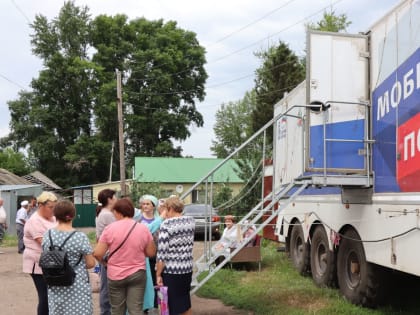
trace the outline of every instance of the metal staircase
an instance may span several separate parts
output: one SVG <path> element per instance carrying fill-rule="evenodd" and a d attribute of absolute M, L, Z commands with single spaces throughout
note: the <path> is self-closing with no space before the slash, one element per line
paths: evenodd
<path fill-rule="evenodd" d="M 196 269 L 193 276 L 191 293 L 194 293 L 203 285 L 219 270 L 226 264 L 244 247 L 245 247 L 249 240 L 253 239 L 259 232 L 299 195 L 307 186 L 311 184 L 311 180 L 297 180 L 284 187 L 274 194 L 270 194 L 237 223 L 240 225 L 254 225 L 257 227 L 252 234 L 248 236 L 248 239 L 244 239 L 239 246 L 234 249 L 226 256 L 215 253 L 209 247 L 206 251 L 195 263 Z M 272 210 L 275 204 L 279 202 L 281 199 L 282 201 L 276 210 Z M 216 265 L 215 262 L 218 257 L 222 257 L 225 258 Z M 270 216 L 262 221 L 261 220 L 265 214 L 270 214 Z M 200 279 L 200 275 L 206 272 L 208 272 L 204 278 Z M 269 203 L 261 209 L 262 205 L 268 201 Z"/>

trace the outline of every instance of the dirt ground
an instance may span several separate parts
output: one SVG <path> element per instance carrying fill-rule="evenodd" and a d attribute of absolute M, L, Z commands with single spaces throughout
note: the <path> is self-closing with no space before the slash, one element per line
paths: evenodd
<path fill-rule="evenodd" d="M 0 255 L 0 314 L 15 315 L 36 315 L 37 297 L 36 290 L 30 276 L 22 272 L 22 256 L 17 253 L 17 249 L 12 247 L 0 247 L 1 254 Z M 219 300 L 209 299 L 205 299 L 192 295 L 192 306 L 193 314 L 204 315 L 243 315 L 252 313 L 241 311 L 224 305 Z M 94 315 L 99 314 L 99 293 L 93 293 Z"/>

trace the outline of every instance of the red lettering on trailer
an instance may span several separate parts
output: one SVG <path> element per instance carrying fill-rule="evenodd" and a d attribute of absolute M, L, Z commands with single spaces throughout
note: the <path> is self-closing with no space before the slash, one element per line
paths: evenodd
<path fill-rule="evenodd" d="M 420 114 L 417 114 L 399 127 L 398 130 L 398 148 L 397 171 L 397 181 L 402 192 L 420 191 Z"/>

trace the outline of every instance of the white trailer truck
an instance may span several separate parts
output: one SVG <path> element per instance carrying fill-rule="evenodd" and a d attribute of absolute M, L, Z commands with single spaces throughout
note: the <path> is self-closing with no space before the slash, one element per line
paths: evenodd
<path fill-rule="evenodd" d="M 295 268 L 303 274 L 310 274 L 318 286 L 336 286 L 349 301 L 364 306 L 376 306 L 386 293 L 386 272 L 392 269 L 420 277 L 420 227 L 420 0 L 404 0 L 363 34 L 348 34 L 308 31 L 307 40 L 307 63 L 306 80 L 285 96 L 274 108 L 274 118 L 185 193 L 182 198 L 203 183 L 210 189 L 209 197 L 211 210 L 212 184 L 208 185 L 214 173 L 228 160 L 267 131 L 274 124 L 272 157 L 263 147 L 262 160 L 266 160 L 262 190 L 266 196 L 238 223 L 258 226 L 253 236 L 263 230 L 263 236 L 284 242 Z M 241 245 L 224 255 L 225 259 L 215 267 L 216 255 L 210 250 L 211 243 L 204 247 L 204 254 L 195 263 L 192 292 L 194 292 L 225 264 L 241 251 Z M 204 278 L 199 276 L 204 272 L 209 272 Z"/>
<path fill-rule="evenodd" d="M 382 297 L 383 272 L 390 269 L 420 276 L 420 147 L 420 0 L 404 0 L 377 22 L 365 33 L 355 35 L 309 31 L 307 39 L 307 79 L 275 105 L 275 116 L 280 118 L 276 123 L 274 138 L 274 162 L 267 174 L 273 176 L 273 191 L 280 191 L 287 185 L 305 183 L 305 188 L 292 198 L 280 199 L 275 233 L 279 241 L 285 242 L 294 266 L 303 274 L 310 274 L 319 286 L 337 286 L 342 294 L 353 303 L 368 306 L 375 306 Z M 312 104 L 313 109 L 307 108 L 298 104 Z M 290 196 L 296 188 L 292 187 L 285 197 Z"/>

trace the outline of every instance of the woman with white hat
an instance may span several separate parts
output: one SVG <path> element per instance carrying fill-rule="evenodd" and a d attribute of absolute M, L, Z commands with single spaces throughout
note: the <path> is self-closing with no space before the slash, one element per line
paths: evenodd
<path fill-rule="evenodd" d="M 25 200 L 21 202 L 21 208 L 17 211 L 16 218 L 16 231 L 18 239 L 18 254 L 22 254 L 25 248 L 23 240 L 24 232 L 24 226 L 26 222 L 29 218 L 29 201 Z"/>

